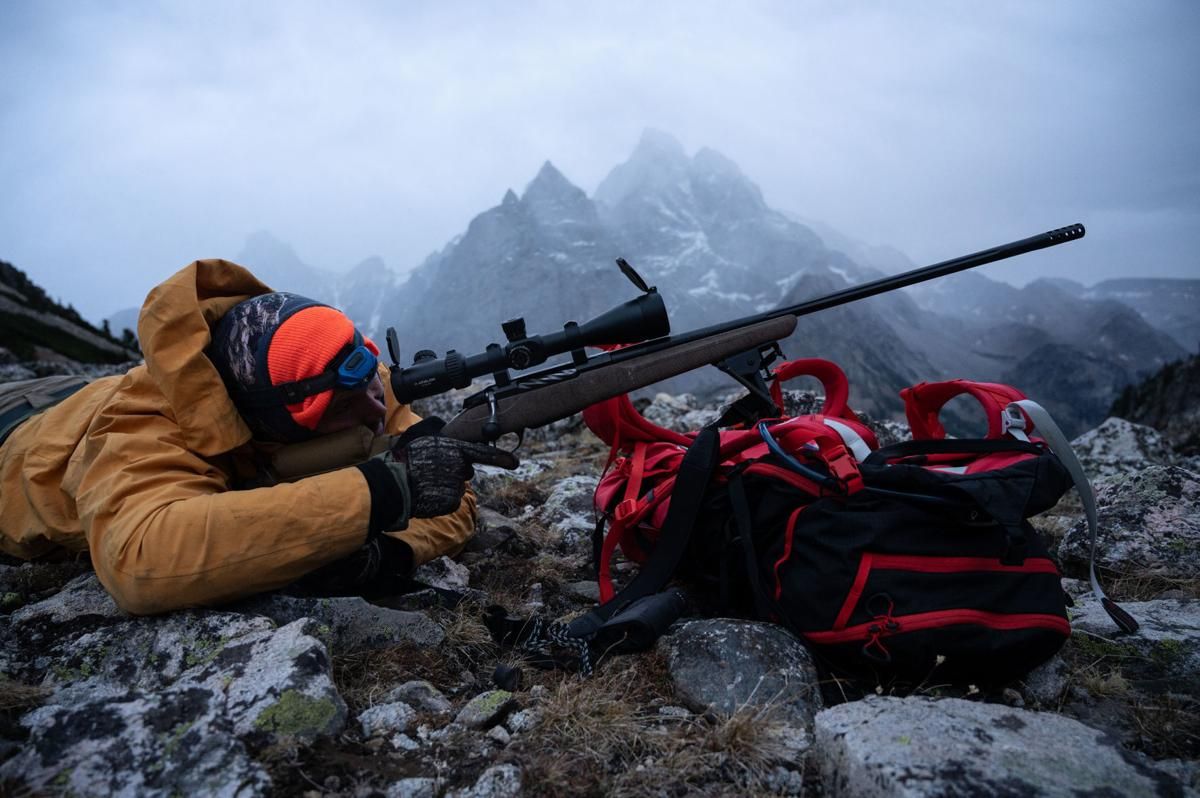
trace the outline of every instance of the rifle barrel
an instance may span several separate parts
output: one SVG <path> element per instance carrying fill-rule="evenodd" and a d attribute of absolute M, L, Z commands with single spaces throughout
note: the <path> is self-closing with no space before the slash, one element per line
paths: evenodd
<path fill-rule="evenodd" d="M 1082 224 L 1076 224 L 896 275 L 864 283 L 811 300 L 676 335 L 652 339 L 613 351 L 589 356 L 584 364 L 558 365 L 536 372 L 520 374 L 508 385 L 475 394 L 464 401 L 465 411 L 486 404 L 489 395 L 508 400 L 531 389 L 576 380 L 584 373 L 615 365 L 628 363 L 644 356 L 725 335 L 764 323 L 788 317 L 799 317 L 1007 258 L 1082 238 L 1086 232 Z M 597 396 L 594 400 L 578 402 L 575 409 L 562 413 L 558 419 L 608 396 Z M 678 365 L 673 372 L 655 377 L 653 382 L 695 367 Z M 622 393 L 649 383 L 642 382 L 617 392 Z"/>
<path fill-rule="evenodd" d="M 789 315 L 799 317 L 994 262 L 1082 238 L 1086 232 L 1083 224 L 1074 224 L 1037 235 L 910 271 L 849 287 L 843 290 L 790 306 L 776 309 L 671 337 L 670 341 L 690 340 L 694 337 L 704 337 L 744 325 Z"/>

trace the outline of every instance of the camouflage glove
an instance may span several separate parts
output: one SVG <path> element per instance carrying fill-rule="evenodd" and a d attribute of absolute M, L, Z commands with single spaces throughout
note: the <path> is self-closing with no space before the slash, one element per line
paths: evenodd
<path fill-rule="evenodd" d="M 412 497 L 411 517 L 434 517 L 452 512 L 459 506 L 468 480 L 474 476 L 473 463 L 498 466 L 511 469 L 518 465 L 517 458 L 509 452 L 481 443 L 465 442 L 437 435 L 417 438 L 391 454 L 396 460 L 407 464 L 408 482 Z"/>
<path fill-rule="evenodd" d="M 509 452 L 483 444 L 460 441 L 435 434 L 420 434 L 422 430 L 413 429 L 415 435 L 405 434 L 387 451 L 357 466 L 367 480 L 372 500 L 370 534 L 375 535 L 385 530 L 404 529 L 411 517 L 433 517 L 450 513 L 458 508 L 466 488 L 466 482 L 474 475 L 472 463 L 494 465 L 510 469 L 518 466 L 517 458 Z"/>

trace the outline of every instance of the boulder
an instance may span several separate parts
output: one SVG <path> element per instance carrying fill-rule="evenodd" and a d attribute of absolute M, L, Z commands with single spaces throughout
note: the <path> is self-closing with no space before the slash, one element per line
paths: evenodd
<path fill-rule="evenodd" d="M 803 749 L 807 745 L 814 714 L 820 709 L 821 699 L 816 670 L 808 650 L 791 634 L 777 625 L 722 619 L 691 620 L 676 627 L 657 642 L 657 649 L 665 655 L 671 679 L 678 695 L 692 710 L 730 715 L 746 708 L 763 709 L 763 720 L 774 721 L 790 730 L 789 747 Z"/>
<path fill-rule="evenodd" d="M 81 795 L 144 796 L 211 795 L 244 798 L 269 794 L 270 782 L 264 769 L 251 758 L 224 715 L 219 700 L 211 691 L 195 687 L 180 687 L 157 693 L 132 693 L 123 699 L 73 702 L 67 705 L 53 704 L 31 712 L 21 720 L 30 733 L 29 743 L 0 768 L 0 777 L 13 780 L 34 791 Z"/>
<path fill-rule="evenodd" d="M 411 727 L 416 716 L 415 712 L 412 707 L 402 702 L 390 702 L 372 706 L 359 714 L 358 719 L 363 735 L 369 737 L 380 735 L 389 735 L 408 731 Z"/>
<path fill-rule="evenodd" d="M 425 585 L 436 588 L 453 591 L 460 591 L 468 587 L 470 573 L 466 566 L 456 562 L 450 558 L 443 556 L 418 566 L 413 573 L 413 579 Z"/>
<path fill-rule="evenodd" d="M 1106 478 L 1133 473 L 1155 465 L 1169 466 L 1175 463 L 1175 455 L 1163 435 L 1153 428 L 1111 416 L 1097 428 L 1083 434 L 1070 443 L 1090 479 Z"/>
<path fill-rule="evenodd" d="M 706 407 L 699 405 L 694 395 L 687 393 L 676 396 L 659 392 L 641 412 L 648 421 L 663 427 L 679 432 L 687 432 L 697 430 L 717 419 L 720 412 L 716 407 Z"/>
<path fill-rule="evenodd" d="M 560 546 L 564 551 L 578 551 L 586 544 L 590 545 L 590 539 L 595 526 L 595 517 L 592 498 L 599 480 L 594 476 L 570 476 L 557 482 L 543 505 L 535 511 L 535 517 L 561 541 Z"/>
<path fill-rule="evenodd" d="M 149 795 L 199 794 L 254 795 L 266 793 L 270 783 L 262 769 L 249 758 L 242 742 L 268 743 L 285 739 L 309 740 L 342 730 L 347 711 L 332 682 L 329 657 L 323 644 L 314 636 L 316 624 L 307 618 L 277 629 L 268 619 L 218 612 L 179 612 L 159 618 L 105 617 L 111 622 L 75 637 L 65 619 L 56 638 L 45 619 L 62 617 L 64 601 L 30 606 L 12 622 L 18 636 L 23 626 L 41 630 L 39 644 L 44 649 L 34 666 L 44 670 L 44 685 L 52 691 L 42 706 L 20 718 L 30 737 L 19 753 L 0 767 L 0 778 L 13 779 L 34 790 L 65 789 L 80 794 Z M 74 601 L 87 586 L 73 583 Z"/>
<path fill-rule="evenodd" d="M 39 602 L 21 607 L 12 614 L 12 621 L 32 634 L 39 634 L 69 624 L 76 628 L 82 625 L 90 627 L 118 622 L 130 617 L 119 608 L 114 600 L 99 582 L 94 573 L 85 573 L 71 580 L 57 593 Z"/>
<path fill-rule="evenodd" d="M 1118 574 L 1186 580 L 1193 579 L 1200 570 L 1200 477 L 1179 467 L 1154 466 L 1105 481 L 1096 487 L 1099 522 L 1096 558 L 1097 566 Z M 1089 545 L 1087 523 L 1081 519 L 1068 530 L 1059 547 L 1058 554 L 1066 572 L 1086 579 Z"/>
<path fill-rule="evenodd" d="M 497 689 L 488 691 L 478 695 L 460 710 L 455 720 L 458 724 L 470 729 L 483 730 L 501 722 L 506 714 L 515 706 L 515 698 L 511 692 Z"/>
<path fill-rule="evenodd" d="M 1040 708 L 1056 708 L 1069 686 L 1070 668 L 1060 654 L 1035 668 L 1024 678 L 1023 699 Z"/>
<path fill-rule="evenodd" d="M 443 693 L 427 681 L 419 680 L 406 682 L 390 690 L 384 697 L 385 702 L 401 701 L 421 711 L 437 714 L 447 713 L 453 708 L 450 702 Z"/>
<path fill-rule="evenodd" d="M 387 648 L 407 643 L 431 647 L 439 645 L 445 637 L 439 625 L 422 612 L 399 610 L 376 605 L 358 597 L 304 598 L 274 594 L 269 594 L 253 598 L 238 605 L 239 611 L 261 615 L 283 625 L 302 618 L 310 618 L 318 622 L 320 632 L 329 645 L 340 653 L 355 651 Z"/>
<path fill-rule="evenodd" d="M 436 798 L 438 781 L 432 778 L 410 777 L 395 782 L 388 787 L 385 794 L 387 798 Z"/>
<path fill-rule="evenodd" d="M 83 562 L 27 562 L 17 566 L 13 566 L 0 564 L 0 611 L 10 612 L 31 601 L 38 601 L 59 590 L 72 580 L 91 571 L 90 564 Z"/>
<path fill-rule="evenodd" d="M 472 486 L 475 492 L 481 496 L 496 492 L 506 487 L 513 482 L 528 482 L 554 467 L 555 463 L 551 460 L 529 457 L 521 459 L 520 463 L 516 469 L 510 470 L 493 466 L 481 465 L 474 466 L 475 475 L 472 479 Z"/>
<path fill-rule="evenodd" d="M 872 697 L 827 709 L 816 716 L 812 761 L 821 775 L 826 795 L 860 798 L 967 795 L 1062 796 L 1096 795 L 1129 796 L 1183 795 L 1180 781 L 1142 756 L 1122 750 L 1113 739 L 1074 720 L 1057 715 L 956 699 Z"/>
<path fill-rule="evenodd" d="M 502 545 L 515 535 L 518 527 L 517 522 L 488 507 L 479 507 L 476 524 L 476 533 L 468 542 L 464 550 L 468 552 L 486 553 Z"/>
<path fill-rule="evenodd" d="M 1070 612 L 1072 628 L 1071 646 L 1082 650 L 1090 661 L 1099 661 L 1106 658 L 1120 665 L 1123 674 L 1136 682 L 1160 687 L 1170 685 L 1174 692 L 1200 696 L 1200 599 L 1167 599 L 1138 602 L 1121 602 L 1121 606 L 1139 622 L 1139 630 L 1132 634 L 1120 633 L 1097 599 L 1089 595 L 1078 599 Z"/>
<path fill-rule="evenodd" d="M 516 766 L 511 764 L 503 764 L 494 766 L 485 770 L 471 787 L 447 792 L 447 798 L 517 798 L 521 793 L 522 781 L 520 769 Z"/>

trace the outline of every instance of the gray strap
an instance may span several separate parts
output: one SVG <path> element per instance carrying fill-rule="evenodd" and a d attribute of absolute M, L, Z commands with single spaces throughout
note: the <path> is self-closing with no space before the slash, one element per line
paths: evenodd
<path fill-rule="evenodd" d="M 1027 415 L 1032 422 L 1037 434 L 1044 440 L 1068 471 L 1074 483 L 1083 504 L 1089 530 L 1089 577 L 1093 593 L 1117 625 L 1124 631 L 1132 633 L 1138 629 L 1137 621 L 1107 596 L 1100 585 L 1095 568 L 1095 555 L 1097 543 L 1098 515 L 1094 492 L 1079 460 L 1065 435 L 1044 408 L 1036 402 L 1026 399 L 1009 404 L 1005 410 L 1006 426 L 1011 423 L 1010 435 L 1015 428 L 1019 434 L 1013 437 L 1024 437 L 1025 427 L 1023 417 L 1020 424 L 1016 424 L 1016 416 Z"/>
<path fill-rule="evenodd" d="M 864 439 L 849 426 L 834 419 L 826 418 L 824 423 L 838 433 L 847 449 L 851 452 L 856 460 L 861 463 L 871 455 L 871 449 Z"/>

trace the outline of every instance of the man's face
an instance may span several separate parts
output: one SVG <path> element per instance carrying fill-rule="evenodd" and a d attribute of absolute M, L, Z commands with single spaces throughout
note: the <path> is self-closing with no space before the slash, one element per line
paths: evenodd
<path fill-rule="evenodd" d="M 344 430 L 357 426 L 366 426 L 376 434 L 383 433 L 386 414 L 386 403 L 383 384 L 377 373 L 365 388 L 355 390 L 335 389 L 333 398 L 314 431 L 319 435 L 323 435 Z"/>

